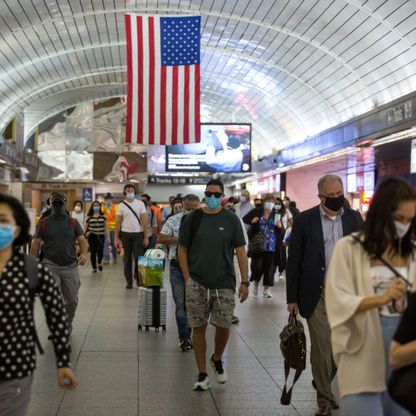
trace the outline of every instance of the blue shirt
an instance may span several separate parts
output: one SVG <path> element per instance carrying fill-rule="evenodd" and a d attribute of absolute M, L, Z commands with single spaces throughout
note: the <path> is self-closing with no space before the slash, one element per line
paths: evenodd
<path fill-rule="evenodd" d="M 265 234 L 267 242 L 266 245 L 266 251 L 271 252 L 275 252 L 276 250 L 276 237 L 275 232 L 274 215 L 270 214 L 269 218 L 266 221 L 266 218 L 264 214 L 263 214 L 259 222 L 259 230 L 264 234 Z"/>
<path fill-rule="evenodd" d="M 342 216 L 344 213 L 343 208 L 337 215 L 333 217 L 329 217 L 325 212 L 321 205 L 320 208 L 321 218 L 323 234 L 325 251 L 325 260 L 326 270 L 328 268 L 336 242 L 344 237 L 343 236 Z"/>

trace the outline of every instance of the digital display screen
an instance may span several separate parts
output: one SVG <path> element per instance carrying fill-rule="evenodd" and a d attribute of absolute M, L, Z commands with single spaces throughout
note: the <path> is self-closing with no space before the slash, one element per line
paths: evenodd
<path fill-rule="evenodd" d="M 235 124 L 231 123 L 227 124 L 212 123 L 212 124 L 201 124 L 201 142 L 196 144 L 174 145 L 166 146 L 166 172 L 202 172 L 245 173 L 251 171 L 251 124 Z"/>

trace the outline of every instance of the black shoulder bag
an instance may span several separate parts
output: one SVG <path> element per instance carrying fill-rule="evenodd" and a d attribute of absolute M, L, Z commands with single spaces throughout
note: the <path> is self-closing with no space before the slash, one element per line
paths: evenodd
<path fill-rule="evenodd" d="M 279 336 L 280 338 L 280 347 L 284 360 L 285 382 L 280 401 L 282 405 L 289 405 L 291 401 L 293 387 L 300 377 L 302 372 L 306 366 L 306 356 L 307 352 L 306 343 L 306 338 L 303 326 L 301 322 L 297 320 L 296 315 L 291 314 L 289 317 L 288 325 L 285 326 Z M 289 374 L 291 368 L 296 370 L 291 388 L 287 389 L 287 382 Z"/>
<path fill-rule="evenodd" d="M 25 269 L 29 282 L 29 291 L 31 303 L 32 313 L 33 320 L 35 316 L 34 311 L 34 305 L 36 293 L 38 289 L 39 285 L 38 273 L 39 273 L 38 265 L 39 263 L 36 257 L 24 254 Z M 45 354 L 41 344 L 37 333 L 35 324 L 33 324 L 32 330 L 32 334 L 36 344 L 40 353 L 41 354 Z"/>

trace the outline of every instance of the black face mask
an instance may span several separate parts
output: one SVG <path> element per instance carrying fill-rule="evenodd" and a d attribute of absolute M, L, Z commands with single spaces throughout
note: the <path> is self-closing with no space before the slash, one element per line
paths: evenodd
<path fill-rule="evenodd" d="M 255 205 L 256 208 L 261 208 L 262 206 L 262 204 L 260 203 L 258 203 L 256 204 Z"/>
<path fill-rule="evenodd" d="M 329 209 L 334 212 L 337 212 L 341 210 L 344 205 L 345 201 L 345 197 L 343 194 L 338 197 L 335 198 L 331 197 L 325 197 L 326 199 L 324 205 Z"/>
<path fill-rule="evenodd" d="M 65 214 L 65 205 L 61 203 L 54 203 L 56 204 L 52 204 L 51 211 L 52 211 L 52 215 L 57 216 L 59 216 Z"/>

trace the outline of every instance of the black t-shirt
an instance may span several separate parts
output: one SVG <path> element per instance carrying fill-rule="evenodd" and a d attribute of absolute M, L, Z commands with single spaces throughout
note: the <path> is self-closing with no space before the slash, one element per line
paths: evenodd
<path fill-rule="evenodd" d="M 36 232 L 35 237 L 44 241 L 44 245 L 43 250 L 44 254 L 44 258 L 49 260 L 61 266 L 69 266 L 76 263 L 77 259 L 76 255 L 75 242 L 76 238 L 83 235 L 83 231 L 77 220 L 73 219 L 73 222 L 68 214 L 57 216 L 51 214 L 46 218 L 39 222 Z M 46 220 L 46 224 L 42 225 Z"/>
<path fill-rule="evenodd" d="M 408 306 L 403 315 L 400 323 L 398 327 L 394 336 L 395 341 L 401 344 L 405 344 L 416 340 L 416 293 L 412 293 L 409 297 L 408 302 Z"/>
<path fill-rule="evenodd" d="M 234 249 L 243 246 L 246 244 L 240 219 L 235 214 L 228 210 L 222 209 L 219 213 L 210 215 L 204 213 L 199 227 L 195 235 L 192 240 L 192 245 L 188 257 L 188 262 L 191 276 L 196 282 L 209 289 L 235 289 L 236 281 L 234 267 Z M 192 214 L 185 217 L 180 233 L 179 244 L 185 247 L 189 247 L 191 238 Z"/>

